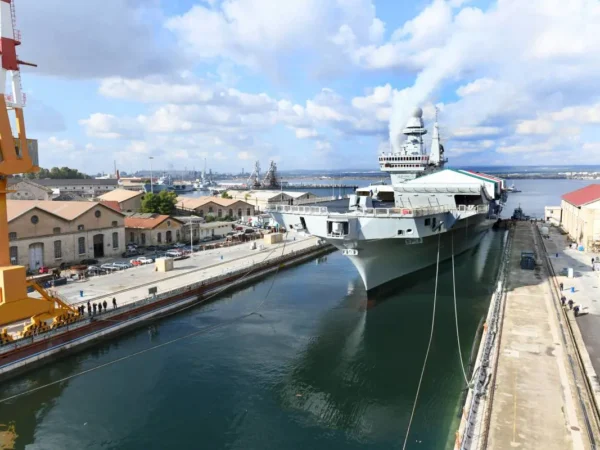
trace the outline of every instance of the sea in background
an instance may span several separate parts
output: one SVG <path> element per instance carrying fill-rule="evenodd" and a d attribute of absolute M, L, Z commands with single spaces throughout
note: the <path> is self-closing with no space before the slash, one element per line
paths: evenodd
<path fill-rule="evenodd" d="M 435 272 L 434 266 L 397 281 L 388 293 L 368 299 L 360 279 L 350 261 L 337 252 L 282 272 L 239 290 L 225 292 L 214 303 L 182 312 L 1 384 L 0 399 L 71 376 L 187 334 L 217 325 L 221 327 L 36 391 L 0 405 L 0 438 L 14 439 L 14 448 L 43 450 L 204 448 L 209 449 L 398 449 L 402 447 L 429 336 Z M 451 263 L 440 264 L 438 306 L 434 339 L 407 449 L 435 450 L 452 447 L 464 385 L 459 363 L 453 307 Z M 494 286 L 505 237 L 504 232 L 489 232 L 477 248 L 456 257 L 457 300 L 461 346 L 466 359 L 471 350 L 477 329 L 486 312 Z M 543 205 L 559 205 L 561 194 L 589 183 L 575 180 L 518 180 L 515 185 L 524 192 L 510 194 L 504 213 L 508 216 L 519 203 L 527 214 L 543 214 Z M 254 310 L 257 314 L 231 322 Z"/>

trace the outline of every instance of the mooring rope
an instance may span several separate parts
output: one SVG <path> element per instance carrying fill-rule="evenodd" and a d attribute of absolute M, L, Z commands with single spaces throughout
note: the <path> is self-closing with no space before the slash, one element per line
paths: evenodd
<path fill-rule="evenodd" d="M 463 361 L 463 359 L 460 341 L 458 320 L 456 288 L 455 273 L 454 248 L 454 244 L 453 239 L 454 232 L 452 230 L 451 235 L 452 266 L 453 292 L 455 321 L 457 341 L 459 357 L 461 367 L 464 379 L 467 386 L 470 384 L 468 379 Z"/>
<path fill-rule="evenodd" d="M 439 232 L 441 228 L 441 223 L 438 231 L 438 246 L 437 253 L 436 270 L 434 290 L 434 297 L 432 313 L 431 327 L 429 339 L 423 365 L 418 384 L 414 402 L 409 421 L 403 445 L 402 449 L 405 450 L 408 440 L 412 423 L 414 416 L 423 379 L 431 346 L 434 333 L 436 311 L 437 297 L 437 293 L 439 273 L 441 238 L 441 233 Z"/>

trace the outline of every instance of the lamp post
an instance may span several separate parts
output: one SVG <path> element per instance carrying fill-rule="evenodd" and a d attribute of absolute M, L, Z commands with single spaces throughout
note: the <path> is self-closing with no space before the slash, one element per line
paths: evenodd
<path fill-rule="evenodd" d="M 151 188 L 151 193 L 153 193 L 153 177 L 152 164 L 152 160 L 155 158 L 151 156 L 149 158 L 150 162 L 150 166 L 151 176 L 150 180 Z"/>

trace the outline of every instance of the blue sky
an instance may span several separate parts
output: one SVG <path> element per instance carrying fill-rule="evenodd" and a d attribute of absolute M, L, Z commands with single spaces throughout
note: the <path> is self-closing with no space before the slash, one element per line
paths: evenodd
<path fill-rule="evenodd" d="M 376 168 L 377 152 L 390 147 L 390 134 L 395 140 L 411 110 L 420 105 L 429 126 L 437 105 L 448 158 L 455 165 L 558 164 L 600 163 L 600 105 L 596 85 L 600 70 L 600 44 L 595 35 L 600 23 L 599 0 L 571 0 L 569 16 L 564 16 L 564 4 L 557 0 L 503 1 L 459 0 L 290 0 L 282 3 L 269 0 L 85 0 L 16 0 L 17 24 L 24 35 L 19 57 L 40 64 L 37 69 L 24 69 L 23 86 L 28 98 L 26 113 L 29 136 L 39 140 L 42 166 L 68 165 L 90 173 L 111 171 L 115 160 L 122 171 L 146 168 L 153 155 L 155 168 L 201 168 L 206 157 L 209 167 L 219 171 L 249 170 L 258 158 L 264 166 L 274 158 L 282 169 Z"/>

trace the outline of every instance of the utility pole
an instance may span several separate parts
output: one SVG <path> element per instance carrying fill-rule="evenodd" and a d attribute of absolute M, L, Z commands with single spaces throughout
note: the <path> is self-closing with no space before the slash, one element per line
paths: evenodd
<path fill-rule="evenodd" d="M 149 158 L 150 162 L 150 166 L 151 176 L 150 180 L 151 188 L 151 193 L 153 193 L 153 177 L 152 164 L 152 160 L 155 158 L 151 156 Z"/>

